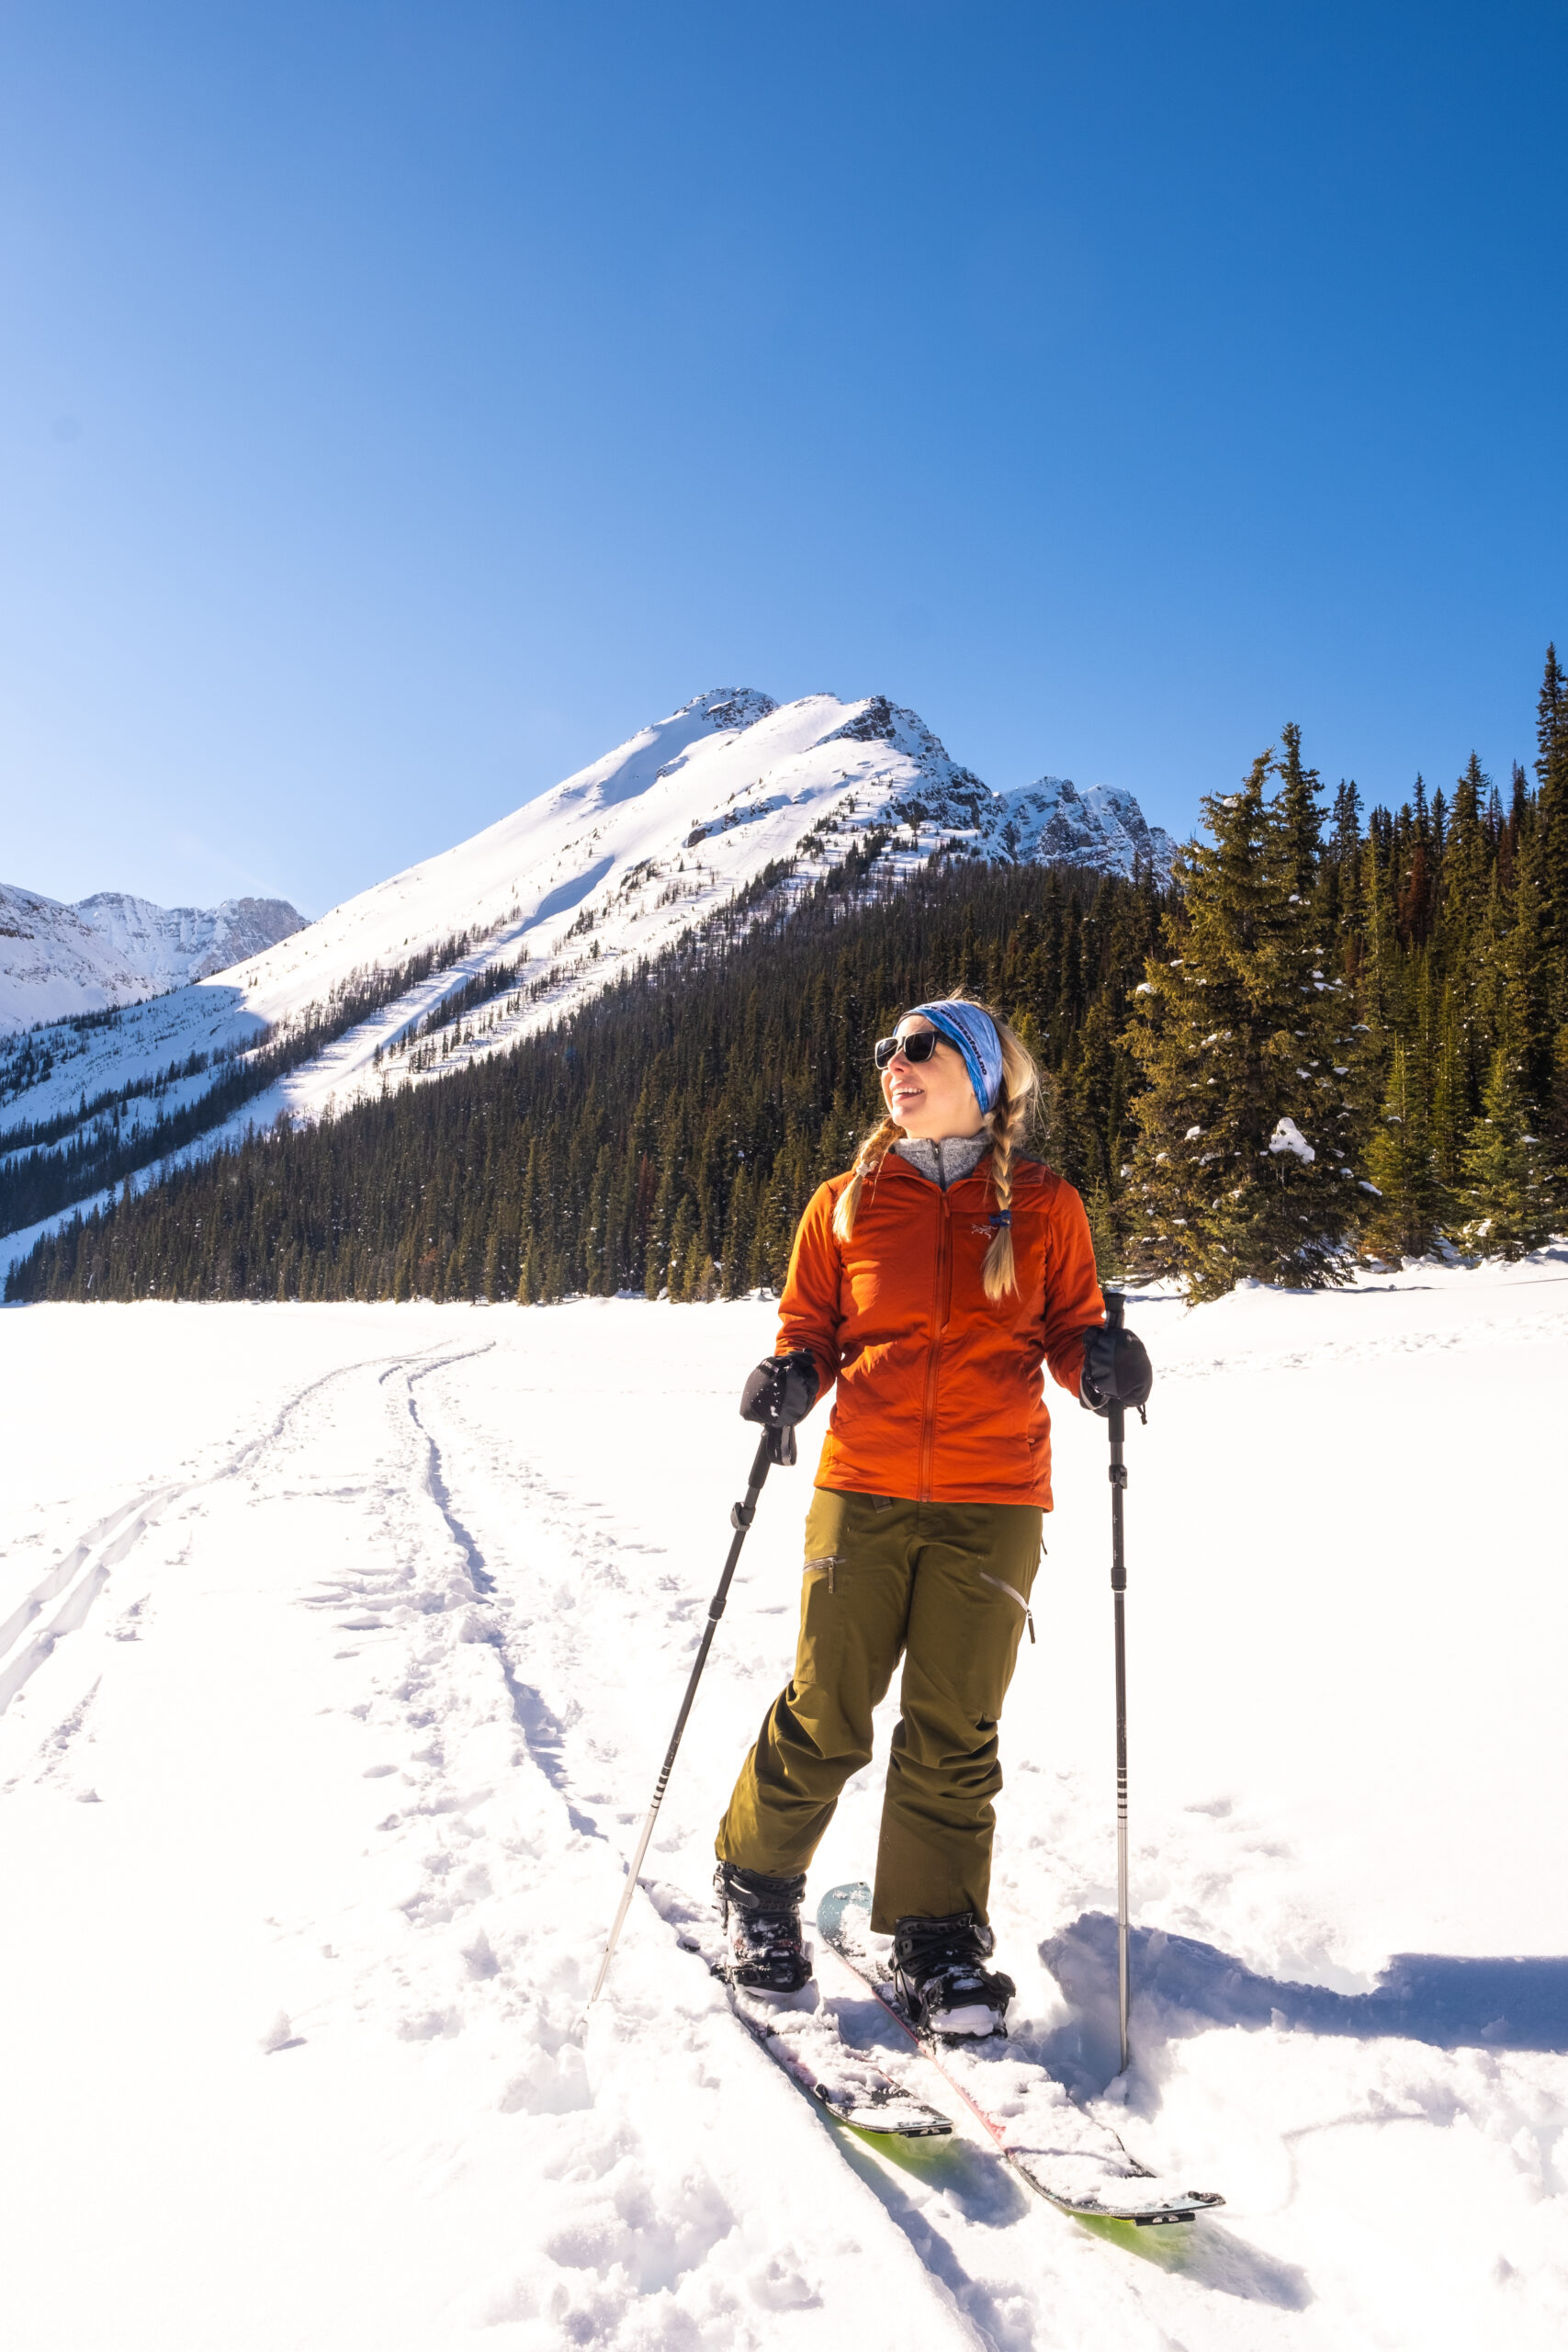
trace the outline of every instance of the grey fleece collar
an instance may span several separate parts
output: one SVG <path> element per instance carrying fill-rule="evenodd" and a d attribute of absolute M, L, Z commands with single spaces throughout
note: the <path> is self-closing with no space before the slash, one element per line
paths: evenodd
<path fill-rule="evenodd" d="M 892 1148 L 920 1174 L 944 1191 L 972 1173 L 991 1146 L 991 1137 L 983 1132 L 975 1136 L 931 1140 L 905 1137 L 897 1141 Z"/>

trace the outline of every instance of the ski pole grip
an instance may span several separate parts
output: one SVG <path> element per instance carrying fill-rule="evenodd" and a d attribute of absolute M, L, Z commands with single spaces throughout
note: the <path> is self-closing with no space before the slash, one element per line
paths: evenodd
<path fill-rule="evenodd" d="M 1125 1472 L 1118 1479 L 1117 1471 L 1121 1462 L 1121 1450 L 1124 1430 L 1124 1408 L 1119 1396 L 1113 1396 L 1107 1410 L 1108 1428 L 1111 1444 L 1111 1479 L 1113 1485 L 1125 1485 Z M 1104 1292 L 1107 1329 L 1120 1332 L 1124 1327 L 1124 1297 L 1118 1290 Z"/>

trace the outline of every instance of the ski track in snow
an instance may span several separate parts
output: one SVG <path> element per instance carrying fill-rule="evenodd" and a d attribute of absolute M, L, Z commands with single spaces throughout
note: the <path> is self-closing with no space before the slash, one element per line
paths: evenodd
<path fill-rule="evenodd" d="M 344 1669 L 332 1713 L 355 1729 L 367 1848 L 304 1903 L 283 1904 L 266 1919 L 280 2000 L 254 2003 L 252 2051 L 279 2065 L 363 2023 L 416 2053 L 467 2047 L 477 2117 L 462 2119 L 474 2140 L 503 2141 L 465 2290 L 439 2265 L 440 2297 L 415 2320 L 355 2274 L 366 2308 L 293 2302 L 274 2280 L 255 2328 L 237 2308 L 172 2337 L 167 2283 L 152 2282 L 141 2321 L 107 2301 L 96 2324 L 46 2278 L 22 2297 L 22 2342 L 85 2344 L 224 2343 L 697 2342 L 831 2341 L 817 2265 L 859 2257 L 852 2222 L 813 2215 L 810 2196 L 784 2197 L 758 2228 L 741 2210 L 752 2186 L 747 2171 L 705 2161 L 701 2145 L 720 2092 L 706 2046 L 723 2067 L 732 2027 L 705 1978 L 671 1952 L 668 1984 L 648 1983 L 645 1995 L 673 2028 L 676 2063 L 619 2090 L 592 2080 L 580 2024 L 598 1936 L 617 1883 L 606 1846 L 563 1796 L 562 1724 L 509 1656 L 531 1621 L 501 1598 L 446 1490 L 441 1453 L 415 1401 L 420 1383 L 486 1352 L 448 1347 L 417 1357 L 369 1359 L 318 1379 L 290 1397 L 268 1428 L 201 1479 L 121 1505 L 35 1586 L 64 1591 L 78 1632 L 116 1569 L 134 1559 L 145 1587 L 104 1637 L 150 1643 L 151 1613 L 179 1606 L 159 1589 L 247 1513 L 260 1513 L 293 1566 L 286 1605 L 310 1622 L 317 1657 Z M 100 1769 L 102 1672 L 8 1781 L 8 1794 L 62 1793 L 114 1811 L 127 1797 Z M 912 2257 L 905 2289 L 939 2343 L 953 2329 Z M 808 2143 L 820 2128 L 788 2091 L 780 2144 Z M 432 2151 L 438 2188 L 475 2164 L 461 2143 Z M 859 2330 L 883 2342 L 869 2285 L 852 2297 Z M 142 1540 L 158 1524 L 184 1535 L 154 1564 Z M 389 2150 L 356 2150 L 372 2190 Z M 236 1760 L 219 1750 L 202 1760 L 219 1781 Z M 671 2086 L 682 2094 L 668 2132 L 661 2117 Z M 446 2231 L 459 2196 L 441 2199 Z"/>
<path fill-rule="evenodd" d="M 25 1932 L 0 1951 L 7 2014 L 34 2022 L 6 2066 L 7 2335 L 29 2352 L 268 2346 L 875 2346 L 1319 2347 L 1560 2343 L 1568 2309 L 1568 2039 L 1547 2052 L 1332 2037 L 1182 2011 L 1148 1947 L 1134 2073 L 1106 2109 L 1136 2150 L 1231 2198 L 1224 2216 L 1184 2233 L 1094 2233 L 1029 2200 L 973 2135 L 894 2153 L 834 2132 L 750 2044 L 666 1917 L 705 1895 L 714 1825 L 744 1743 L 788 1666 L 806 1475 L 771 1480 L 655 1840 L 608 1990 L 585 2030 L 582 2007 L 715 1581 L 749 1450 L 734 1420 L 733 1374 L 770 1344 L 768 1308 L 662 1309 L 610 1304 L 549 1310 L 36 1310 L 0 1318 L 0 1363 L 22 1372 L 30 1344 L 81 1331 L 112 1396 L 150 1344 L 192 1430 L 148 1446 L 149 1476 L 107 1488 L 39 1471 L 0 1587 L 4 1881 Z M 1043 1928 L 1108 1906 L 1109 1822 L 1099 1682 L 1082 1699 L 1056 1656 L 1101 1632 L 1102 1432 L 1059 1401 L 1059 1507 L 1036 1603 L 1046 1656 L 1023 1659 L 1010 1712 L 995 1911 L 1021 1991 L 1019 2030 L 1093 2096 L 1105 2082 L 1103 2005 L 1067 2009 L 1034 1947 Z M 1220 1745 L 1227 1783 L 1201 1784 L 1201 1744 L 1163 1796 L 1139 1770 L 1168 1743 L 1160 1693 L 1134 1679 L 1134 1886 L 1141 1922 L 1203 1939 L 1272 1976 L 1364 1986 L 1383 1916 L 1337 1850 L 1319 1867 L 1314 1822 Z M 1150 1555 L 1152 1495 L 1179 1520 L 1179 1462 L 1213 1424 L 1216 1368 L 1291 1370 L 1334 1408 L 1351 1356 L 1378 1393 L 1403 1354 L 1453 1403 L 1475 1350 L 1513 1351 L 1538 1394 L 1562 1317 L 1503 1316 L 1457 1285 L 1446 1325 L 1408 1329 L 1413 1300 L 1282 1347 L 1289 1300 L 1183 1321 L 1129 1495 L 1135 1668 L 1192 1613 L 1190 1574 L 1168 1600 Z M 814 1891 L 869 1866 L 881 1759 L 851 1786 L 813 1877 Z M 221 1383 L 178 1368 L 193 1316 L 204 1331 L 292 1343 Z M 1419 1839 L 1405 1847 L 1407 1949 L 1425 1938 Z M 98 2220 L 96 2260 L 73 2260 L 58 2199 Z M 296 1340 L 338 1355 L 306 1382 L 288 1375 Z M 913 2088 L 942 2104 L 930 2070 L 881 2044 Z M 1083 1596 L 1054 1566 L 1090 1550 Z M 824 1996 L 848 1996 L 825 1956 Z"/>

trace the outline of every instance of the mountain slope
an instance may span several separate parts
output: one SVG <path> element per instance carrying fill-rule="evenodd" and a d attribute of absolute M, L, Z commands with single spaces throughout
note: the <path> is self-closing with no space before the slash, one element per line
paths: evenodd
<path fill-rule="evenodd" d="M 191 1144 L 202 1130 L 315 1116 L 499 1049 L 596 994 L 614 976 L 717 919 L 742 922 L 852 857 L 897 880 L 947 848 L 1008 864 L 1043 855 L 1115 872 L 1169 865 L 1169 837 L 1147 828 L 1132 797 L 1048 779 L 1009 796 L 991 792 L 912 714 L 883 699 L 807 695 L 782 707 L 749 689 L 706 693 L 475 837 L 373 888 L 227 972 L 92 1023 L 62 1024 L 16 1041 L 0 1057 L 0 1138 L 73 1161 L 70 1197 L 82 1200 L 135 1163 Z M 490 999 L 482 1036 L 460 1016 Z"/>
<path fill-rule="evenodd" d="M 84 1300 L 472 1297 L 539 1299 L 628 1292 L 686 1298 L 782 1285 L 797 1217 L 818 1176 L 847 1162 L 878 1103 L 871 1046 L 901 1010 L 957 981 L 1006 1008 L 1032 1038 L 1047 1083 L 1050 1163 L 1097 1208 L 1103 1245 L 1137 1080 L 1122 1046 L 1131 987 L 1158 941 L 1155 892 L 1117 878 L 962 859 L 931 865 L 893 891 L 857 889 L 849 873 L 716 947 L 710 936 L 603 991 L 560 1023 L 428 1086 L 400 1087 L 325 1122 L 259 1134 L 45 1241 L 4 1283 L 6 1297 Z M 44 1205 L 11 1180 L 18 1225 Z M 470 1016 L 479 1043 L 497 1003 Z"/>
<path fill-rule="evenodd" d="M 16 886 L 0 885 L 0 1034 L 136 1002 L 223 971 L 241 958 L 259 954 L 306 927 L 305 918 L 285 900 L 251 898 L 230 899 L 212 909 L 163 907 L 126 893 L 103 891 L 69 906 Z"/>

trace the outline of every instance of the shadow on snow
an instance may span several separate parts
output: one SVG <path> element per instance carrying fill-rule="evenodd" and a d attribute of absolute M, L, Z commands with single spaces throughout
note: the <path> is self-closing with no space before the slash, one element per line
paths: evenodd
<path fill-rule="evenodd" d="M 1138 2007 L 1156 2012 L 1162 2040 L 1179 2039 L 1212 2025 L 1277 2029 L 1355 2039 L 1402 2038 L 1445 2049 L 1469 2048 L 1568 2052 L 1568 1958 L 1474 1958 L 1424 1954 L 1396 1954 L 1371 1993 L 1347 1995 L 1326 1987 L 1266 1977 L 1205 1942 L 1164 1931 L 1134 1928 L 1129 1963 Z M 1098 2095 L 1118 2071 L 1116 1924 L 1106 1913 L 1087 1913 L 1039 1948 L 1074 2015 L 1041 2040 L 1041 2054 L 1055 2074 L 1080 2094 Z"/>

